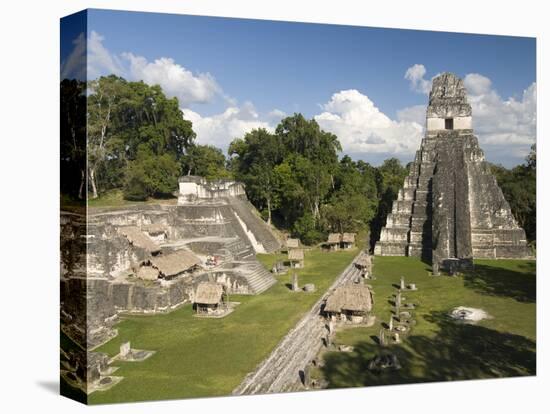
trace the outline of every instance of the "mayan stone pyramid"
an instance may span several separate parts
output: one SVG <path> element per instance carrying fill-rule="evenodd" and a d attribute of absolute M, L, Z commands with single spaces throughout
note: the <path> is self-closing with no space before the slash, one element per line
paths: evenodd
<path fill-rule="evenodd" d="M 375 248 L 375 255 L 418 256 L 438 267 L 445 268 L 452 262 L 459 263 L 459 268 L 471 267 L 473 258 L 524 258 L 529 256 L 525 233 L 515 220 L 509 206 L 492 174 L 472 130 L 472 111 L 467 99 L 463 81 L 452 73 L 444 73 L 434 78 L 426 115 L 426 133 L 399 194 L 393 205 Z"/>

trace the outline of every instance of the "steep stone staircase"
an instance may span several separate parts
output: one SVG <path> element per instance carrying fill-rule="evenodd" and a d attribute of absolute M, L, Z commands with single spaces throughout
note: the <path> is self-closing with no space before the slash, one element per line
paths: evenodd
<path fill-rule="evenodd" d="M 238 270 L 241 270 L 241 275 L 247 280 L 252 294 L 259 294 L 263 292 L 275 284 L 277 280 L 273 276 L 270 272 L 266 270 L 262 264 L 256 261 L 246 262 L 240 265 Z"/>
<path fill-rule="evenodd" d="M 274 236 L 269 227 L 259 216 L 255 214 L 253 205 L 245 199 L 240 197 L 228 197 L 228 201 L 234 210 L 234 211 L 245 224 L 249 230 L 253 233 L 258 242 L 261 243 L 267 253 L 274 252 L 280 248 L 280 244 L 276 237 Z"/>

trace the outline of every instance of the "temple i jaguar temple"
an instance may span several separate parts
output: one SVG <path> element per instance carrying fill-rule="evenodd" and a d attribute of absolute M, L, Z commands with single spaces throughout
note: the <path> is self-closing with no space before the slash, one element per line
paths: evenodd
<path fill-rule="evenodd" d="M 444 73 L 433 79 L 426 115 L 426 133 L 397 198 L 394 202 L 374 251 L 376 255 L 389 256 L 418 256 L 433 263 L 435 273 L 441 268 L 471 268 L 473 258 L 526 258 L 530 256 L 524 230 L 518 225 L 511 212 L 510 207 L 490 170 L 472 128 L 472 108 L 468 102 L 463 81 L 452 73 Z"/>

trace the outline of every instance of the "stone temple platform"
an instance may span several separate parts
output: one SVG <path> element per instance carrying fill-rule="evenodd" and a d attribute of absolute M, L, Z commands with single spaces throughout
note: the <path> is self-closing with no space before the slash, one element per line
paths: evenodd
<path fill-rule="evenodd" d="M 444 267 L 448 259 L 458 259 L 461 267 L 470 267 L 473 258 L 528 258 L 530 254 L 524 230 L 518 225 L 491 171 L 472 129 L 472 111 L 467 99 L 463 81 L 452 73 L 443 73 L 434 79 L 426 117 L 426 134 L 411 166 L 403 186 L 394 202 L 374 251 L 375 255 L 390 256 L 414 256 L 421 257 L 439 267 Z"/>

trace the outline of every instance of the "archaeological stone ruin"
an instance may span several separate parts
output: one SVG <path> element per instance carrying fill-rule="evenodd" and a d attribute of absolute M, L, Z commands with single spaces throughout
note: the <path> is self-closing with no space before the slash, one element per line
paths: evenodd
<path fill-rule="evenodd" d="M 230 180 L 208 181 L 200 177 L 187 176 L 180 179 L 178 205 L 144 205 L 120 208 L 88 209 L 87 214 L 65 211 L 61 211 L 61 309 L 62 327 L 65 334 L 89 351 L 116 335 L 115 323 L 119 312 L 157 313 L 170 311 L 183 304 L 193 302 L 199 284 L 207 282 L 215 284 L 229 294 L 260 294 L 277 281 L 257 260 L 255 253 L 272 252 L 280 249 L 280 242 L 246 197 L 243 184 Z"/>
<path fill-rule="evenodd" d="M 463 80 L 451 73 L 444 73 L 434 78 L 426 114 L 426 132 L 407 176 L 383 228 L 374 249 L 375 255 L 390 256 L 417 256 L 432 262 L 434 269 L 447 269 L 451 266 L 462 270 L 471 268 L 473 258 L 526 258 L 530 256 L 525 233 L 513 217 L 509 205 L 490 170 L 472 128 L 472 110 L 467 98 Z"/>

